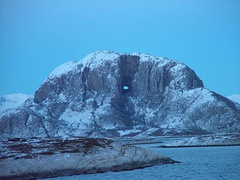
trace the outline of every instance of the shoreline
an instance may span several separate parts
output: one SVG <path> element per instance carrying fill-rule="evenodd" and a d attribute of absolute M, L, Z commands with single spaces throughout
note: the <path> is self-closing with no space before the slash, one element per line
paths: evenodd
<path fill-rule="evenodd" d="M 223 144 L 217 144 L 215 145 L 187 145 L 183 146 L 185 145 L 175 146 L 164 146 L 166 145 L 160 146 L 156 146 L 159 148 L 190 148 L 193 147 L 191 148 L 198 147 L 219 147 L 234 146 L 240 146 L 240 144 L 225 144 L 227 145 Z"/>
<path fill-rule="evenodd" d="M 134 146 L 121 144 L 115 142 L 107 139 L 97 138 L 80 138 L 76 139 L 67 140 L 55 139 L 36 139 L 30 140 L 16 139 L 13 141 L 0 142 L 0 150 L 1 154 L 0 161 L 0 179 L 25 179 L 47 178 L 74 175 L 109 172 L 110 171 L 114 172 L 145 168 L 158 165 L 179 163 L 179 162 L 163 156 L 155 152 L 142 148 Z"/>

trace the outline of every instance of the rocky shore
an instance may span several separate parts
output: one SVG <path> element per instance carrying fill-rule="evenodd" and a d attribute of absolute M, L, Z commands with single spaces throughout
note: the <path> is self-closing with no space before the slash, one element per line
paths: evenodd
<path fill-rule="evenodd" d="M 128 145 L 120 144 L 108 139 L 92 138 L 85 138 L 57 139 L 58 138 L 52 139 L 47 138 L 41 139 L 32 138 L 30 139 L 22 139 L 16 138 L 3 141 L 0 142 L 0 179 L 31 179 L 53 177 L 80 174 L 128 170 L 164 164 L 176 163 L 176 161 L 145 149 Z"/>

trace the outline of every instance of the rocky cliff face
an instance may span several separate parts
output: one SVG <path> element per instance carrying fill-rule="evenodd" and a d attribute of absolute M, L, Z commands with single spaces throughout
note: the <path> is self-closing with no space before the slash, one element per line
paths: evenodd
<path fill-rule="evenodd" d="M 52 72 L 35 93 L 34 98 L 30 98 L 20 107 L 14 110 L 8 110 L 1 114 L 0 127 L 1 138 L 25 137 L 53 137 L 86 136 L 112 136 L 135 135 L 139 136 L 173 134 L 195 134 L 225 132 L 240 132 L 240 109 L 239 105 L 218 94 L 210 91 L 204 88 L 203 83 L 193 71 L 182 63 L 165 58 L 156 57 L 144 54 L 122 54 L 106 51 L 100 51 L 89 55 L 79 62 L 72 61 L 62 65 Z"/>

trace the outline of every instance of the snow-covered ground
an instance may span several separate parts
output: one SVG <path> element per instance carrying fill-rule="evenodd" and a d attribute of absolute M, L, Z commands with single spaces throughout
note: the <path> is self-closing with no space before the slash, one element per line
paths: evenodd
<path fill-rule="evenodd" d="M 0 113 L 5 110 L 11 108 L 16 108 L 18 107 L 25 101 L 29 98 L 33 96 L 25 94 L 19 93 L 15 94 L 11 94 L 0 96 Z"/>

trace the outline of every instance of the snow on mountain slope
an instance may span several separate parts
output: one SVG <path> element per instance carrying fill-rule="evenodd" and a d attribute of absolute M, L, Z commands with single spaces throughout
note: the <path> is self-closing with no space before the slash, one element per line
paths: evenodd
<path fill-rule="evenodd" d="M 227 98 L 233 101 L 238 103 L 239 105 L 240 103 L 240 94 L 234 94 L 227 97 Z"/>
<path fill-rule="evenodd" d="M 60 76 L 63 74 L 65 74 L 70 71 L 76 66 L 77 62 L 78 61 L 69 61 L 71 62 L 67 62 L 61 65 L 52 71 L 52 72 L 49 76 L 49 78 L 52 78 Z"/>
<path fill-rule="evenodd" d="M 24 101 L 30 97 L 33 97 L 30 95 L 18 93 L 16 94 L 11 94 L 0 96 L 0 113 L 5 110 L 11 108 L 16 108 L 20 106 Z"/>
<path fill-rule="evenodd" d="M 204 88 L 203 82 L 192 69 L 182 63 L 166 58 L 153 56 L 146 54 L 136 53 L 132 54 L 118 53 L 110 51 L 98 51 L 86 56 L 85 58 L 78 62 L 71 61 L 60 66 L 54 70 L 35 92 L 34 98 L 29 98 L 16 112 L 10 111 L 0 116 L 0 139 L 19 137 L 73 137 L 77 136 L 98 137 L 134 136 L 169 135 L 216 133 L 224 132 L 229 133 L 240 132 L 240 107 L 228 99 L 216 93 Z"/>

